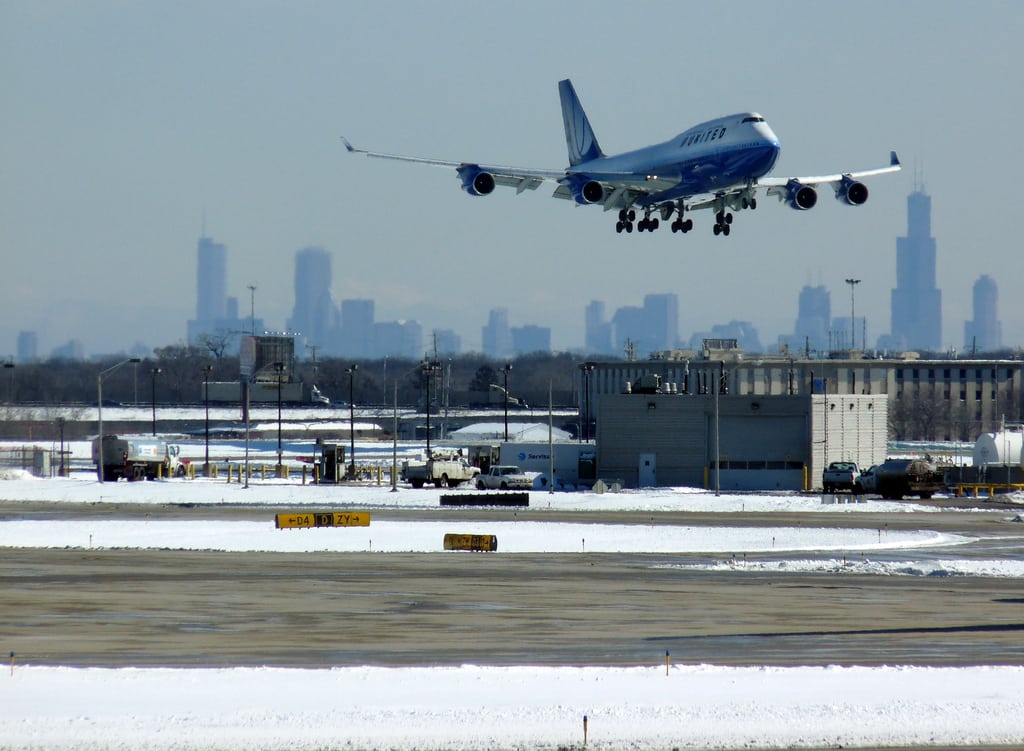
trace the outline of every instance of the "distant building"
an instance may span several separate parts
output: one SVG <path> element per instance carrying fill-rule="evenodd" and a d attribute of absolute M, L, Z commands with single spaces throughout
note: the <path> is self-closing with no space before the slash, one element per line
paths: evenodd
<path fill-rule="evenodd" d="M 294 299 L 293 313 L 287 324 L 289 330 L 299 336 L 301 345 L 327 346 L 330 332 L 337 324 L 337 315 L 330 291 L 332 279 L 331 256 L 325 249 L 316 247 L 308 247 L 298 251 L 295 256 Z"/>
<path fill-rule="evenodd" d="M 678 344 L 678 297 L 674 293 L 645 295 L 643 307 L 627 306 L 618 308 L 612 318 L 614 333 L 614 350 L 624 353 L 628 350 L 634 356 L 647 357 L 650 353 L 675 349 Z"/>
<path fill-rule="evenodd" d="M 931 198 L 918 187 L 908 198 L 908 229 L 906 237 L 897 238 L 897 283 L 891 294 L 891 333 L 894 341 L 901 343 L 904 350 L 939 351 L 942 345 L 941 328 L 941 292 L 936 286 L 936 241 L 931 235 L 930 219 L 931 213 Z"/>
<path fill-rule="evenodd" d="M 462 350 L 461 338 L 453 329 L 435 329 L 433 332 L 433 338 L 439 355 L 445 355 L 460 354 Z"/>
<path fill-rule="evenodd" d="M 50 354 L 50 359 L 61 360 L 80 360 L 84 359 L 84 347 L 81 341 L 77 339 L 72 339 L 65 344 L 53 349 Z"/>
<path fill-rule="evenodd" d="M 998 290 L 996 282 L 989 275 L 981 275 L 973 286 L 973 319 L 965 322 L 965 351 L 969 353 L 980 352 L 991 352 L 1001 348 L 1001 325 L 997 315 Z"/>
<path fill-rule="evenodd" d="M 760 353 L 764 351 L 760 342 L 758 332 L 751 322 L 734 320 L 726 324 L 715 324 L 710 331 L 698 332 L 691 337 L 689 344 L 691 349 L 700 350 L 705 340 L 726 339 L 735 340 L 739 348 L 746 352 L 753 353 Z"/>
<path fill-rule="evenodd" d="M 488 322 L 482 329 L 482 347 L 485 355 L 494 359 L 507 358 L 513 354 L 513 342 L 508 320 L 508 311 L 504 308 L 496 308 L 489 312 Z"/>
<path fill-rule="evenodd" d="M 208 237 L 201 237 L 198 242 L 196 271 L 197 285 L 196 320 L 205 322 L 223 319 L 226 314 L 227 274 L 227 250 L 225 245 L 214 241 Z"/>
<path fill-rule="evenodd" d="M 238 352 L 239 335 L 254 333 L 261 334 L 264 330 L 263 321 L 251 315 L 243 319 L 239 318 L 237 297 L 227 297 L 227 250 L 225 245 L 204 236 L 199 239 L 197 247 L 197 279 L 196 318 L 187 322 L 187 342 L 192 345 L 201 345 L 204 340 L 216 346 L 223 346 L 224 351 Z"/>
<path fill-rule="evenodd" d="M 31 363 L 38 360 L 38 338 L 35 331 L 19 331 L 17 338 L 17 361 L 20 363 Z"/>
<path fill-rule="evenodd" d="M 514 353 L 518 355 L 542 352 L 548 354 L 551 350 L 551 328 L 534 325 L 526 325 L 521 327 L 514 327 L 510 330 L 512 338 Z"/>
<path fill-rule="evenodd" d="M 594 300 L 589 303 L 585 310 L 585 337 L 584 350 L 590 354 L 601 354 L 605 355 L 613 353 L 612 340 L 612 324 L 605 317 L 605 302 Z"/>
<path fill-rule="evenodd" d="M 380 359 L 386 357 L 398 357 L 408 359 L 416 359 L 423 356 L 423 334 L 421 324 L 414 320 L 406 321 L 399 321 L 374 323 L 372 327 L 372 341 L 367 358 Z"/>
<path fill-rule="evenodd" d="M 373 300 L 367 299 L 350 299 L 341 301 L 341 323 L 336 350 L 340 355 L 355 358 L 365 358 L 372 357 L 375 314 L 375 304 Z"/>
<path fill-rule="evenodd" d="M 791 337 L 780 337 L 780 343 L 786 345 L 792 353 L 800 352 L 809 357 L 812 352 L 824 353 L 830 349 L 829 329 L 831 318 L 830 291 L 823 285 L 811 286 L 806 284 L 799 293 L 797 317 Z"/>

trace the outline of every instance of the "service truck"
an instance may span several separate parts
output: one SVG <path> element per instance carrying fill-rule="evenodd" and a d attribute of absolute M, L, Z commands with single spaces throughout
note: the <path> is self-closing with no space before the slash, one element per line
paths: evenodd
<path fill-rule="evenodd" d="M 460 451 L 453 454 L 445 452 L 433 451 L 425 462 L 407 461 L 403 463 L 402 479 L 408 482 L 415 488 L 421 488 L 426 484 L 433 484 L 438 487 L 456 487 L 464 482 L 471 482 L 480 474 L 480 469 L 470 464 Z"/>
<path fill-rule="evenodd" d="M 477 489 L 523 490 L 533 488 L 533 479 L 522 472 L 518 466 L 512 465 L 496 465 L 491 467 L 488 473 L 479 475 L 476 481 Z"/>
<path fill-rule="evenodd" d="M 934 493 L 944 492 L 946 488 L 943 472 L 933 464 L 923 459 L 888 459 L 875 469 L 874 491 L 886 499 L 899 500 L 908 495 L 916 495 L 922 499 L 930 499 Z"/>
<path fill-rule="evenodd" d="M 97 475 L 104 481 L 116 481 L 122 477 L 130 479 L 154 479 L 158 476 L 168 477 L 185 475 L 187 462 L 180 460 L 180 446 L 157 439 L 138 437 L 122 437 L 115 435 L 107 435 L 102 437 L 102 468 L 100 464 L 100 437 L 92 441 L 92 459 L 97 468 Z"/>
<path fill-rule="evenodd" d="M 822 486 L 825 493 L 830 493 L 841 490 L 853 491 L 859 477 L 858 465 L 851 461 L 836 461 L 829 464 L 823 474 Z"/>

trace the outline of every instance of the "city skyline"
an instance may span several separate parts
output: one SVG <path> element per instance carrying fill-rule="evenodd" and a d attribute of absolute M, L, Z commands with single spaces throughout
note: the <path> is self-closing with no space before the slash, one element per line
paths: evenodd
<path fill-rule="evenodd" d="M 551 347 L 562 351 L 585 341 L 583 303 L 604 299 L 612 310 L 668 290 L 679 296 L 683 332 L 707 331 L 731 321 L 752 322 L 765 346 L 793 330 L 793 304 L 803 286 L 824 272 L 839 311 L 843 278 L 858 278 L 857 308 L 870 313 L 869 342 L 891 326 L 874 314 L 887 309 L 894 278 L 893 239 L 904 234 L 904 198 L 914 184 L 925 184 L 933 201 L 932 233 L 942 253 L 934 286 L 943 290 L 940 348 L 963 348 L 963 322 L 973 319 L 970 283 L 985 273 L 1002 285 L 1003 345 L 1021 344 L 1024 306 L 1007 282 L 1024 276 L 1013 204 L 1019 98 L 988 96 L 977 80 L 1011 91 L 1024 6 L 990 2 L 780 6 L 685 7 L 657 0 L 638 15 L 600 1 L 582 18 L 573 9 L 534 1 L 500 8 L 452 2 L 408 7 L 241 3 L 128 4 L 99 0 L 86 6 L 47 0 L 41 3 L 0 3 L 0 96 L 5 112 L 5 138 L 0 141 L 0 243 L 5 249 L 5 273 L 0 276 L 0 354 L 16 352 L 19 331 L 34 331 L 41 355 L 72 341 L 87 355 L 179 341 L 182 321 L 194 316 L 194 237 L 206 234 L 231 248 L 227 287 L 246 317 L 253 285 L 257 316 L 282 328 L 293 313 L 291 257 L 297 248 L 320 247 L 334 252 L 333 299 L 374 299 L 378 318 L 455 332 L 471 350 L 489 308 L 506 307 L 512 320 L 551 325 Z M 536 192 L 472 198 L 444 170 L 417 170 L 349 158 L 337 137 L 343 134 L 373 149 L 558 168 L 567 161 L 556 82 L 571 76 L 605 148 L 615 152 L 666 138 L 706 118 L 753 109 L 766 117 L 783 144 L 775 176 L 877 163 L 896 149 L 906 172 L 872 184 L 869 202 L 853 210 L 823 196 L 812 211 L 795 212 L 765 197 L 754 212 L 741 213 L 729 238 L 713 237 L 706 212 L 694 212 L 694 232 L 616 235 L 609 217 L 593 207 L 577 209 Z M 715 34 L 692 34 L 684 54 L 691 63 L 714 62 L 719 86 L 636 73 L 663 67 L 663 50 L 678 46 L 678 29 L 719 28 L 724 21 L 744 56 L 723 56 Z M 625 38 L 645 38 L 627 68 L 593 55 Z M 852 38 L 871 41 L 872 53 L 851 66 L 835 40 L 839 26 Z M 780 65 L 750 65 L 750 60 L 778 60 L 800 49 L 799 75 L 780 74 Z M 523 39 L 531 40 L 531 56 L 520 55 Z"/>

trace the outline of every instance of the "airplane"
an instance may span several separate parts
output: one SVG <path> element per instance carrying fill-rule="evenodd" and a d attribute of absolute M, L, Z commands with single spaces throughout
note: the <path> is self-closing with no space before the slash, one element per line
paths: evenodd
<path fill-rule="evenodd" d="M 693 229 L 693 220 L 685 215 L 695 210 L 711 209 L 715 212 L 714 235 L 730 235 L 734 211 L 756 208 L 759 188 L 797 210 L 810 210 L 817 204 L 818 186 L 829 185 L 839 201 L 852 206 L 864 205 L 869 193 L 862 179 L 899 171 L 902 167 L 895 151 L 890 152 L 890 165 L 876 169 L 809 177 L 768 177 L 781 151 L 780 141 L 762 116 L 752 111 L 706 121 L 662 143 L 606 157 L 569 78 L 558 83 L 570 166 L 561 170 L 529 169 L 399 155 L 354 148 L 345 136 L 341 139 L 349 153 L 455 169 L 464 191 L 473 196 L 486 196 L 498 186 L 514 187 L 518 193 L 536 189 L 545 182 L 557 184 L 553 195 L 580 205 L 602 205 L 605 211 L 618 209 L 617 232 L 645 231 L 652 232 L 674 215 L 670 230 L 685 233 Z M 636 222 L 637 210 L 642 211 L 642 218 Z"/>

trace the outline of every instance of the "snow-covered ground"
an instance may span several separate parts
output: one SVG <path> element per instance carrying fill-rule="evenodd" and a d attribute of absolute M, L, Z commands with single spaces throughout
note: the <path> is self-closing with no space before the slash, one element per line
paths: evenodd
<path fill-rule="evenodd" d="M 549 749 L 564 748 L 637 749 L 1024 744 L 1024 666 L 930 668 L 917 666 L 753 668 L 665 665 L 623 667 L 443 666 L 428 668 L 349 667 L 314 670 L 267 668 L 156 669 L 83 669 L 19 664 L 17 654 L 0 676 L 0 748 L 59 749 Z M 343 550 L 386 556 L 389 551 L 441 551 L 444 532 L 497 534 L 500 555 L 616 551 L 690 555 L 680 566 L 885 575 L 1024 577 L 1022 561 L 959 559 L 955 551 L 970 539 L 928 531 L 929 507 L 879 501 L 839 504 L 794 494 L 715 494 L 689 489 L 658 489 L 612 493 L 531 493 L 531 509 L 516 512 L 516 520 L 452 525 L 438 505 L 439 490 L 303 485 L 275 480 L 253 481 L 247 489 L 220 479 L 98 484 L 91 474 L 41 481 L 14 471 L 0 481 L 0 499 L 89 504 L 267 504 L 267 521 L 173 521 L 139 516 L 32 520 L 9 517 L 0 523 L 0 547 L 147 548 L 314 551 Z M 416 522 L 373 519 L 369 528 L 276 530 L 272 514 L 291 508 L 436 509 L 439 517 Z M 722 525 L 696 529 L 680 525 L 587 523 L 585 511 L 722 511 Z M 921 531 L 830 527 L 823 513 L 868 513 L 921 514 Z M 738 526 L 729 522 L 740 511 L 806 513 L 799 526 Z M 580 522 L 546 520 L 548 510 L 580 512 Z M 914 552 L 941 547 L 926 563 Z"/>

